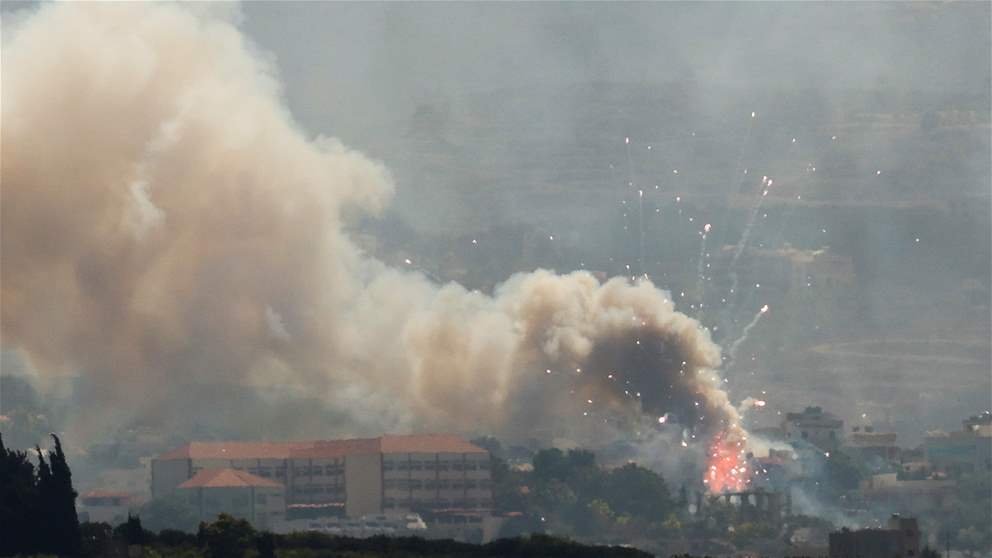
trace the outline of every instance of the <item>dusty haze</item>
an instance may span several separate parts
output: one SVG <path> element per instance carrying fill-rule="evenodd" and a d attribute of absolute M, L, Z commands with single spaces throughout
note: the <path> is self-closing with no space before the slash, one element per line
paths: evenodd
<path fill-rule="evenodd" d="M 751 396 L 769 401 L 743 418 L 766 427 L 805 405 L 822 405 L 846 420 L 896 432 L 909 447 L 931 428 L 958 429 L 962 417 L 992 406 L 990 331 L 989 3 L 356 4 L 303 2 L 156 6 L 44 6 L 3 3 L 2 334 L 0 414 L 28 408 L 85 441 L 112 438 L 133 426 L 188 437 L 304 437 L 432 429 L 546 438 L 611 439 L 617 431 L 650 436 L 664 411 L 679 415 L 661 436 L 666 445 L 737 417 L 732 406 Z M 37 394 L 16 386 L 20 376 L 32 377 Z M 776 183 L 760 200 L 764 174 Z M 646 273 L 659 288 L 629 280 Z M 827 263 L 802 267 L 819 253 Z"/>
<path fill-rule="evenodd" d="M 276 70 L 226 18 L 173 5 L 47 5 L 4 31 L 2 346 L 21 355 L 44 393 L 74 399 L 64 428 L 85 439 L 120 424 L 133 422 L 187 431 L 206 421 L 217 432 L 244 436 L 357 434 L 419 430 L 490 431 L 500 435 L 593 438 L 598 430 L 630 431 L 669 412 L 681 435 L 707 434 L 738 424 L 738 414 L 719 385 L 720 351 L 700 323 L 675 310 L 671 296 L 645 280 L 614 279 L 602 284 L 589 273 L 558 274 L 543 270 L 512 276 L 489 296 L 454 284 L 438 285 L 416 271 L 391 269 L 358 249 L 344 232 L 342 214 L 381 212 L 395 188 L 386 167 L 328 137 L 306 135 L 285 107 Z M 294 398 L 317 402 L 317 407 L 293 404 Z"/>

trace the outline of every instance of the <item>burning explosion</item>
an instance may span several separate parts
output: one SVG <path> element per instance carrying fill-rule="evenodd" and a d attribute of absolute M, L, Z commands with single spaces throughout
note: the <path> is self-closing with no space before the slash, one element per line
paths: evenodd
<path fill-rule="evenodd" d="M 746 456 L 746 446 L 747 436 L 740 428 L 732 428 L 713 436 L 709 448 L 707 470 L 703 481 L 709 491 L 715 494 L 745 490 L 751 481 L 751 473 Z"/>

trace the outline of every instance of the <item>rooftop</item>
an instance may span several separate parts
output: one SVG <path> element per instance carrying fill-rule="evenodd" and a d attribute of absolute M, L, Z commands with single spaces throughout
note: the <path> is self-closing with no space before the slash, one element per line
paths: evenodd
<path fill-rule="evenodd" d="M 456 435 L 426 434 L 422 435 L 386 435 L 376 438 L 364 438 L 336 440 L 320 440 L 277 442 L 192 442 L 159 456 L 158 460 L 191 459 L 224 459 L 233 460 L 256 459 L 320 459 L 335 458 L 351 455 L 382 453 L 487 453 L 483 449 Z"/>
<path fill-rule="evenodd" d="M 469 442 L 458 436 L 429 434 L 427 435 L 406 435 L 402 436 L 390 435 L 385 435 L 379 438 L 381 453 L 487 453 L 485 450 Z"/>
<path fill-rule="evenodd" d="M 861 432 L 853 432 L 848 436 L 847 445 L 853 447 L 895 446 L 897 434 L 893 433 Z"/>
<path fill-rule="evenodd" d="M 802 413 L 788 412 L 785 421 L 794 423 L 811 424 L 837 428 L 842 426 L 843 422 L 839 418 L 817 406 L 806 407 Z"/>
<path fill-rule="evenodd" d="M 201 488 L 240 487 L 259 487 L 282 488 L 280 483 L 242 471 L 226 468 L 206 469 L 202 470 L 188 480 L 177 487 L 182 489 Z"/>

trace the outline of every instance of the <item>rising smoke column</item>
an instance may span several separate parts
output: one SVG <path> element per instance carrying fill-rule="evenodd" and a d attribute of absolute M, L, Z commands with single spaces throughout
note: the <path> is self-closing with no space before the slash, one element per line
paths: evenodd
<path fill-rule="evenodd" d="M 720 350 L 696 321 L 676 311 L 667 293 L 644 281 L 611 280 L 603 284 L 584 271 L 563 275 L 542 271 L 510 277 L 491 297 L 452 284 L 436 285 L 420 274 L 390 268 L 362 254 L 348 238 L 341 217 L 346 212 L 377 213 L 388 200 L 393 187 L 387 169 L 329 137 L 307 138 L 285 109 L 275 71 L 230 22 L 171 4 L 47 4 L 3 34 L 2 191 L 2 345 L 29 360 L 48 392 L 71 391 L 83 407 L 72 426 L 84 436 L 122 419 L 194 427 L 207 423 L 223 432 L 255 437 L 278 431 L 297 435 L 365 434 L 391 430 L 483 430 L 505 435 L 566 432 L 579 438 L 590 429 L 583 418 L 621 425 L 669 414 L 688 431 L 709 434 L 735 428 L 739 417 L 719 385 Z M 316 399 L 340 418 L 333 425 L 297 403 L 266 410 L 251 405 L 283 392 Z M 73 390 L 65 386 L 69 375 L 79 377 Z"/>

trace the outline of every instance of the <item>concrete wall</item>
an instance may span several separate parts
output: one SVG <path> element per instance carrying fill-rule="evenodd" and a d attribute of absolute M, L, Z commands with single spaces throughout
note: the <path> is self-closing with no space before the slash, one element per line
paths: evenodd
<path fill-rule="evenodd" d="M 191 465 L 190 460 L 186 459 L 162 460 L 157 459 L 152 461 L 151 469 L 152 485 L 151 490 L 153 498 L 158 498 L 172 493 L 178 485 L 191 478 Z"/>
<path fill-rule="evenodd" d="M 290 462 L 292 475 L 287 497 L 292 503 L 315 503 L 340 502 L 345 500 L 345 490 L 344 457 L 339 458 L 294 459 Z"/>
<path fill-rule="evenodd" d="M 184 496 L 192 507 L 197 510 L 201 521 L 213 521 L 221 513 L 248 520 L 257 528 L 266 528 L 282 520 L 285 515 L 285 503 L 283 489 L 271 487 L 219 487 L 215 488 L 201 488 L 181 489 L 177 491 Z"/>
<path fill-rule="evenodd" d="M 382 512 L 382 454 L 377 453 L 364 455 L 350 455 L 345 458 L 345 484 L 346 502 L 345 511 L 347 516 L 356 517 L 364 515 L 377 514 Z"/>

